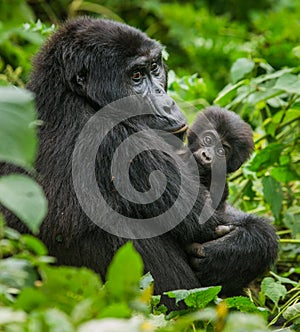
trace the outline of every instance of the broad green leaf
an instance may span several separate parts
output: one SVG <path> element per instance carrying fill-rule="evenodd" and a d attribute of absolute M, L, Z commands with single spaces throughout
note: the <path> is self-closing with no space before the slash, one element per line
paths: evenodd
<path fill-rule="evenodd" d="M 222 332 L 270 332 L 270 331 L 267 327 L 266 323 L 262 317 L 258 315 L 254 314 L 249 314 L 236 312 L 232 312 L 229 316 L 226 321 L 226 323 L 224 329 L 222 329 Z"/>
<path fill-rule="evenodd" d="M 263 192 L 265 199 L 271 207 L 273 214 L 278 220 L 282 206 L 283 197 L 283 193 L 281 184 L 272 177 L 271 176 L 267 176 L 262 179 L 263 188 Z"/>
<path fill-rule="evenodd" d="M 119 319 L 115 318 L 97 319 L 91 320 L 83 324 L 78 327 L 77 332 L 129 332 L 154 331 L 153 329 L 149 329 L 147 328 L 150 324 L 146 321 L 143 322 L 143 318 L 139 316 L 135 316 L 130 319 Z M 143 325 L 146 327 L 142 328 L 142 326 Z"/>
<path fill-rule="evenodd" d="M 253 105 L 255 105 L 260 102 L 262 101 L 266 101 L 279 95 L 283 93 L 279 91 L 271 88 L 268 89 L 260 91 L 257 91 L 251 94 L 248 98 L 248 102 Z"/>
<path fill-rule="evenodd" d="M 230 71 L 231 79 L 232 82 L 235 83 L 239 81 L 244 78 L 247 74 L 251 73 L 255 65 L 255 64 L 253 61 L 246 58 L 241 58 L 237 60 L 236 60 L 232 66 Z"/>
<path fill-rule="evenodd" d="M 38 289 L 32 288 L 26 288 L 21 291 L 16 300 L 15 307 L 19 309 L 21 309 L 27 312 L 30 312 L 38 308 L 47 308 L 49 304 L 49 302 L 46 295 Z"/>
<path fill-rule="evenodd" d="M 105 318 L 109 317 L 118 318 L 130 318 L 131 314 L 131 310 L 128 306 L 128 304 L 123 302 L 124 303 L 112 303 L 112 304 L 107 306 L 101 310 L 101 312 L 98 317 L 99 318 Z"/>
<path fill-rule="evenodd" d="M 219 292 L 221 291 L 221 286 L 214 286 L 216 287 L 211 287 L 201 288 L 189 290 L 176 290 L 163 293 L 169 297 L 169 298 L 173 298 L 176 300 L 176 304 L 180 301 L 184 300 L 185 304 L 189 307 L 198 308 L 202 308 L 206 307 L 206 305 L 214 300 Z"/>
<path fill-rule="evenodd" d="M 299 180 L 299 176 L 298 175 L 295 171 L 290 168 L 290 165 L 286 166 L 274 167 L 271 172 L 272 177 L 276 180 L 281 182 L 286 183 L 291 182 L 289 181 Z"/>
<path fill-rule="evenodd" d="M 255 305 L 248 297 L 241 296 L 238 296 L 234 297 L 226 298 L 225 301 L 227 305 L 228 308 L 235 308 L 242 312 L 247 312 L 249 313 L 254 312 L 259 313 L 261 312 Z"/>
<path fill-rule="evenodd" d="M 10 308 L 0 308 L 0 325 L 2 330 L 3 325 L 9 324 L 12 323 L 24 323 L 26 320 L 26 313 L 22 311 L 16 311 Z"/>
<path fill-rule="evenodd" d="M 253 83 L 256 84 L 260 84 L 266 81 L 276 79 L 283 76 L 284 74 L 291 73 L 293 69 L 294 68 L 284 68 L 284 69 L 270 73 L 263 75 L 257 77 L 253 79 Z"/>
<path fill-rule="evenodd" d="M 15 214 L 19 219 L 23 221 L 26 225 L 33 233 L 37 233 L 40 225 L 47 213 L 47 202 L 42 189 L 36 182 L 27 176 L 19 174 L 14 174 L 6 176 L 0 177 L 0 203 Z"/>
<path fill-rule="evenodd" d="M 107 276 L 106 288 L 108 292 L 112 299 L 116 299 L 120 301 L 127 301 L 134 298 L 139 290 L 140 278 L 142 277 L 143 269 L 143 264 L 142 260 L 140 256 L 134 248 L 132 242 L 127 242 L 124 246 L 119 249 L 115 255 L 108 269 Z"/>
<path fill-rule="evenodd" d="M 35 327 L 39 326 L 39 328 L 34 328 L 29 325 L 29 331 L 34 332 L 42 331 L 57 332 L 74 332 L 76 331 L 74 327 L 72 325 L 68 316 L 63 312 L 55 308 L 51 308 L 44 311 L 38 312 L 34 315 L 34 321 L 30 322 L 35 325 Z"/>
<path fill-rule="evenodd" d="M 28 261 L 22 259 L 12 258 L 7 258 L 0 261 L 0 284 L 4 285 L 8 288 L 12 288 L 21 289 L 25 287 L 33 286 L 34 283 L 37 279 L 37 274 L 35 270 Z"/>
<path fill-rule="evenodd" d="M 287 308 L 286 311 L 283 312 L 283 317 L 289 321 L 293 320 L 293 319 L 297 318 L 297 322 L 298 320 L 300 323 L 300 303 L 297 303 Z"/>
<path fill-rule="evenodd" d="M 36 115 L 34 108 L 34 100 L 33 96 L 29 91 L 8 87 L 6 88 L 0 88 L 0 161 L 11 163 L 28 169 L 32 169 L 36 154 L 37 146 L 37 139 L 35 127 Z"/>
<path fill-rule="evenodd" d="M 98 294 L 100 300 L 101 296 L 100 292 L 102 284 L 98 275 L 94 272 L 86 268 L 62 267 L 47 267 L 43 269 L 43 284 L 39 289 L 48 297 L 48 304 L 56 307 L 65 312 L 70 313 L 78 302 Z"/>
<path fill-rule="evenodd" d="M 274 88 L 286 91 L 286 92 L 291 93 L 299 94 L 300 96 L 300 77 L 296 75 L 290 74 L 284 74 L 284 75 L 278 78 Z"/>
<path fill-rule="evenodd" d="M 267 277 L 263 279 L 261 286 L 261 291 L 264 295 L 272 300 L 275 304 L 277 306 L 280 299 L 282 299 L 286 296 L 287 292 L 287 291 L 284 285 L 270 277 Z"/>
<path fill-rule="evenodd" d="M 268 167 L 273 165 L 279 158 L 281 153 L 285 147 L 285 145 L 280 143 L 271 143 L 265 148 L 261 150 L 257 153 L 253 159 L 250 164 L 249 169 L 254 172 Z"/>

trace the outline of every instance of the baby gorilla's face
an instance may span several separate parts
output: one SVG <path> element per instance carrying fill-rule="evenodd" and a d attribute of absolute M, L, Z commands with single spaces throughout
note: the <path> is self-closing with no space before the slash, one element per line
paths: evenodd
<path fill-rule="evenodd" d="M 196 160 L 205 168 L 210 170 L 212 163 L 220 161 L 225 157 L 227 162 L 231 153 L 231 146 L 224 140 L 219 137 L 218 133 L 214 130 L 206 130 L 198 135 L 197 138 L 193 143 L 191 149 Z"/>

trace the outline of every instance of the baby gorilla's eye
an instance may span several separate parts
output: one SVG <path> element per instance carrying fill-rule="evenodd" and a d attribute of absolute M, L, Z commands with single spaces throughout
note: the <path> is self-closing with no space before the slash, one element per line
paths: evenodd
<path fill-rule="evenodd" d="M 210 135 L 206 135 L 203 140 L 206 145 L 212 145 L 213 144 L 213 140 L 211 136 Z"/>
<path fill-rule="evenodd" d="M 135 71 L 134 73 L 133 71 L 132 77 L 131 77 L 133 81 L 134 81 L 138 82 L 142 77 L 142 73 L 139 71 Z"/>
<path fill-rule="evenodd" d="M 218 150 L 216 151 L 217 155 L 221 156 L 221 157 L 225 156 L 225 152 L 224 148 L 221 147 L 216 149 Z"/>

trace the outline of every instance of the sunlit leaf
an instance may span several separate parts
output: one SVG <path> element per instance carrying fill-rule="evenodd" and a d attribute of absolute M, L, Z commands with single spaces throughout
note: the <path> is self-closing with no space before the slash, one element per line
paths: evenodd
<path fill-rule="evenodd" d="M 15 214 L 19 218 L 20 218 L 33 233 L 37 233 L 40 225 L 47 213 L 47 201 L 41 187 L 33 180 L 27 176 L 18 174 L 11 175 L 0 177 L 0 203 Z"/>

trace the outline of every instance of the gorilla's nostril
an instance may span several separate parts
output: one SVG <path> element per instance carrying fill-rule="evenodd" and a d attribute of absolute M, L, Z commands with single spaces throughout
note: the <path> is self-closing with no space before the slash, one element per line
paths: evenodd
<path fill-rule="evenodd" d="M 212 159 L 210 155 L 210 154 L 205 151 L 203 151 L 201 152 L 201 156 L 203 160 L 203 161 L 208 163 L 212 161 Z"/>

